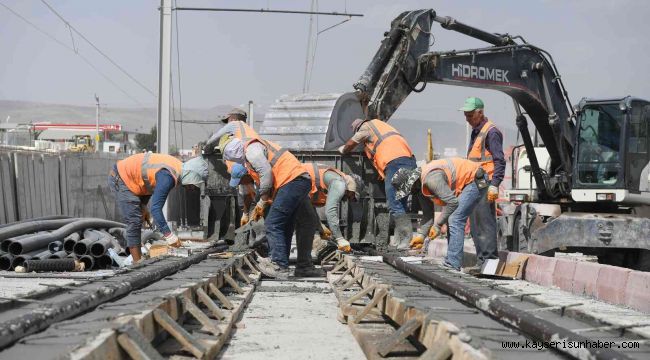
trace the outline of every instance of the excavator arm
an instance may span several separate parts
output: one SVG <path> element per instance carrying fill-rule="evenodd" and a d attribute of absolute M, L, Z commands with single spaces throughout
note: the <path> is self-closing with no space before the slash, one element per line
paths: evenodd
<path fill-rule="evenodd" d="M 549 53 L 524 42 L 522 38 L 489 33 L 459 22 L 451 18 L 438 16 L 433 10 L 418 10 L 400 14 L 391 24 L 391 30 L 386 33 L 379 49 L 364 73 L 354 86 L 367 118 L 377 118 L 387 121 L 411 92 L 422 92 L 428 83 L 436 83 L 498 90 L 507 94 L 513 98 L 518 116 L 516 122 L 529 157 L 540 198 L 550 200 L 558 200 L 570 195 L 571 174 L 574 139 L 573 110 Z M 431 27 L 434 21 L 440 23 L 443 28 L 456 31 L 490 43 L 491 47 L 445 52 L 430 52 Z M 550 155 L 551 167 L 549 172 L 541 169 L 535 156 L 534 146 L 528 130 L 526 117 L 522 114 L 520 106 L 532 121 Z"/>

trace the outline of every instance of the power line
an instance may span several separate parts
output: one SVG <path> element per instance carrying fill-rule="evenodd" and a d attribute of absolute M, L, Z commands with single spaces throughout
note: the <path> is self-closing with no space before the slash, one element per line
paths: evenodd
<path fill-rule="evenodd" d="M 64 18 L 50 5 L 44 0 L 40 1 L 51 11 L 72 31 L 76 33 L 92 47 L 106 59 L 124 74 L 146 91 L 153 96 L 156 97 L 155 93 L 134 77 L 112 59 L 87 38 L 79 31 L 75 28 Z"/>
<path fill-rule="evenodd" d="M 247 9 L 225 8 L 213 8 L 191 7 L 174 7 L 173 11 L 174 10 L 183 11 L 201 11 L 224 12 L 242 12 L 265 13 L 270 13 L 293 14 L 322 15 L 337 16 L 360 17 L 365 16 L 362 14 L 351 13 L 343 12 L 345 13 L 333 12 L 305 11 L 283 10 L 259 9 Z"/>
<path fill-rule="evenodd" d="M 142 103 L 132 96 L 122 88 L 118 85 L 109 77 L 104 73 L 97 68 L 91 61 L 79 53 L 76 49 L 71 47 L 59 40 L 24 17 L 9 7 L 5 4 L 0 2 L 0 5 L 27 24 L 36 30 L 61 46 L 71 51 L 81 58 L 82 60 L 96 72 L 109 82 L 117 89 L 137 104 L 141 106 L 145 106 Z"/>

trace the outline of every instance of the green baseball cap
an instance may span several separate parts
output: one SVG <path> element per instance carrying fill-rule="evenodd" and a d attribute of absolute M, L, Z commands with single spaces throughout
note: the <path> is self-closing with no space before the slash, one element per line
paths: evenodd
<path fill-rule="evenodd" d="M 475 97 L 470 97 L 465 100 L 463 107 L 459 109 L 459 111 L 468 112 L 473 111 L 477 109 L 483 109 L 484 105 L 483 101 L 479 98 Z"/>

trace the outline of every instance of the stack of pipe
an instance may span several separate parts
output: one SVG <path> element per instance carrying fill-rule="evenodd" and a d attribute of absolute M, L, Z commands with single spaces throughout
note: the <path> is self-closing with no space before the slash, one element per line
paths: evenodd
<path fill-rule="evenodd" d="M 113 234 L 120 236 L 123 232 L 124 225 L 117 222 L 95 218 L 78 218 L 56 217 L 34 219 L 5 225 L 0 228 L 0 270 L 14 270 L 17 266 L 22 268 L 26 261 L 30 261 L 28 269 L 36 269 L 40 271 L 51 268 L 53 272 L 69 268 L 70 260 L 84 263 L 86 270 L 95 270 L 111 268 L 113 264 L 112 259 L 108 253 L 108 249 L 114 249 L 116 253 L 120 253 L 122 248 Z M 41 265 L 33 265 L 38 260 L 48 260 Z"/>

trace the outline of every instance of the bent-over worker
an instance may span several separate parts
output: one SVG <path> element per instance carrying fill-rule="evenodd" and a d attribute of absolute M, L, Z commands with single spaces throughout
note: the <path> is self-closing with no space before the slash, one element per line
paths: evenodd
<path fill-rule="evenodd" d="M 327 221 L 331 234 L 334 238 L 340 251 L 349 252 L 351 251 L 350 243 L 343 235 L 340 228 L 339 219 L 340 207 L 341 201 L 345 198 L 350 201 L 358 201 L 364 185 L 358 175 L 349 175 L 342 172 L 337 169 L 322 164 L 312 163 L 303 163 L 303 168 L 310 174 L 312 186 L 310 193 L 312 205 L 316 207 L 321 207 L 325 206 L 325 210 Z"/>
<path fill-rule="evenodd" d="M 210 137 L 206 143 L 204 150 L 205 153 L 212 153 L 212 152 L 217 144 L 224 135 L 229 134 L 245 142 L 250 139 L 259 137 L 258 133 L 250 126 L 246 122 L 247 118 L 247 114 L 244 110 L 237 108 L 233 108 L 229 113 L 219 119 L 226 124 Z"/>
<path fill-rule="evenodd" d="M 406 169 L 411 170 L 416 168 L 416 161 L 412 151 L 404 137 L 394 128 L 385 122 L 378 119 L 368 120 L 357 119 L 351 124 L 354 134 L 339 150 L 343 155 L 350 152 L 360 144 L 363 143 L 365 154 L 373 163 L 381 179 L 385 179 L 385 191 L 390 215 L 395 219 L 395 233 L 390 245 L 402 248 L 407 248 L 412 235 L 412 226 L 410 218 L 406 213 L 407 199 L 405 198 L 399 200 L 395 198 L 395 191 L 389 181 L 399 169 Z"/>
<path fill-rule="evenodd" d="M 168 245 L 176 247 L 182 246 L 179 239 L 169 228 L 162 210 L 169 193 L 175 186 L 198 186 L 206 180 L 208 175 L 208 166 L 206 161 L 200 157 L 193 158 L 184 163 L 170 155 L 154 153 L 139 153 L 117 162 L 109 173 L 109 187 L 115 193 L 117 204 L 123 219 L 127 226 L 126 233 L 126 240 L 129 251 L 135 263 L 141 259 L 141 230 L 143 218 L 147 216 L 146 206 L 151 197 L 151 214 L 158 230 L 163 234 L 163 238 Z"/>
<path fill-rule="evenodd" d="M 461 158 L 446 159 L 434 160 L 414 170 L 401 169 L 394 175 L 391 182 L 396 189 L 396 198 L 400 199 L 404 198 L 413 191 L 417 191 L 417 185 L 421 183 L 421 194 L 431 201 L 423 201 L 423 223 L 411 244 L 422 243 L 426 235 L 433 240 L 440 232 L 440 228 L 444 223 L 448 223 L 449 239 L 448 249 L 444 265 L 459 271 L 462 265 L 465 225 L 469 216 L 481 198 L 487 196 L 487 176 L 477 163 Z M 442 214 L 434 220 L 433 204 L 444 206 Z"/>

